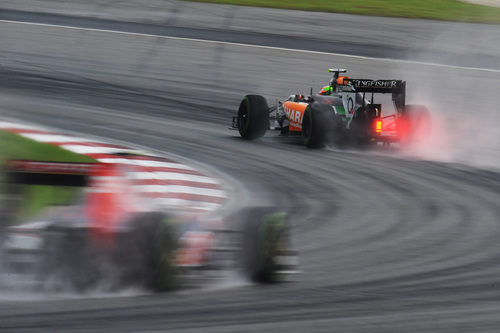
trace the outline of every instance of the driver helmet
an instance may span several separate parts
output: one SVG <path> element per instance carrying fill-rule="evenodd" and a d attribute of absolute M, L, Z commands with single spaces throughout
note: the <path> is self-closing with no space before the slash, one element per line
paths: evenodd
<path fill-rule="evenodd" d="M 329 85 L 325 86 L 324 86 L 319 93 L 321 95 L 328 95 L 332 94 L 333 90 L 333 88 Z"/>

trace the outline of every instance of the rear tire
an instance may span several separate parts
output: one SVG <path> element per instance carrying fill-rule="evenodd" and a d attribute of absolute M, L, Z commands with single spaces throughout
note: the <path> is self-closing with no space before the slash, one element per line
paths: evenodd
<path fill-rule="evenodd" d="M 257 95 L 247 95 L 242 100 L 239 107 L 237 121 L 238 129 L 240 134 L 244 139 L 251 140 L 261 138 L 265 133 L 269 126 L 269 107 L 264 97 Z"/>
<path fill-rule="evenodd" d="M 329 105 L 317 103 L 313 103 L 307 107 L 304 113 L 302 125 L 302 140 L 305 145 L 310 148 L 321 148 L 331 141 L 338 142 L 337 138 L 332 138 L 332 136 L 336 136 L 340 133 L 333 133 L 338 126 L 336 116 L 333 112 L 332 108 Z"/>
<path fill-rule="evenodd" d="M 178 248 L 178 241 L 175 235 L 173 225 L 170 220 L 165 214 L 158 212 L 149 212 L 139 214 L 134 219 L 135 228 L 132 231 L 133 244 L 128 244 L 124 242 L 121 249 L 125 254 L 133 249 L 139 253 L 138 262 L 131 262 L 134 268 L 128 272 L 128 280 L 132 279 L 141 281 L 149 289 L 160 292 L 173 290 L 179 287 L 179 276 L 174 257 L 175 253 Z M 133 258 L 129 256 L 129 260 Z"/>
<path fill-rule="evenodd" d="M 350 129 L 350 142 L 361 147 L 370 144 L 373 137 L 373 129 L 372 129 L 375 118 L 374 116 L 370 116 L 366 114 L 364 108 L 360 107 L 355 112 L 351 121 L 349 131 Z"/>

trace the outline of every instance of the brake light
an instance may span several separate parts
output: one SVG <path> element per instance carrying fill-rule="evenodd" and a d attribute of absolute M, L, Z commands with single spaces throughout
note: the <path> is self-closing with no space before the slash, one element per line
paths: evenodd
<path fill-rule="evenodd" d="M 377 133 L 381 133 L 382 131 L 382 120 L 376 120 L 375 125 L 375 132 Z"/>

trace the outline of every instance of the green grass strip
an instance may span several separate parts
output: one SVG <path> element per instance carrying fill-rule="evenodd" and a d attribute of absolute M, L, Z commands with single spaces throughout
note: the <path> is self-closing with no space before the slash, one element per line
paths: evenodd
<path fill-rule="evenodd" d="M 38 142 L 21 136 L 17 134 L 0 130 L 0 162 L 2 166 L 6 159 L 20 159 L 44 161 L 65 162 L 96 162 L 95 160 L 89 157 L 65 150 L 57 146 Z"/>
<path fill-rule="evenodd" d="M 472 4 L 456 0 L 296 0 L 292 1 L 276 0 L 193 0 L 199 2 L 249 6 L 264 7 L 311 11 L 344 13 L 375 16 L 398 17 L 426 19 L 469 22 L 484 23 L 500 23 L 500 8 L 491 7 Z"/>
<path fill-rule="evenodd" d="M 0 130 L 0 165 L 3 167 L 6 160 L 13 159 L 61 162 L 97 162 L 89 157 L 68 151 L 56 146 L 35 141 L 10 132 Z M 21 222 L 33 217 L 47 206 L 56 205 L 60 205 L 70 203 L 80 191 L 80 188 L 61 186 L 35 186 L 31 185 L 22 187 L 22 199 L 15 215 L 15 222 Z M 3 193 L 4 185 L 3 173 L 0 173 L 0 188 Z"/>

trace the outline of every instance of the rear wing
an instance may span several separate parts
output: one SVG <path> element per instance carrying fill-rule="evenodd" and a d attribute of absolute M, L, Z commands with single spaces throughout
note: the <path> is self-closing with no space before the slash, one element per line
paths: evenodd
<path fill-rule="evenodd" d="M 381 93 L 404 94 L 406 90 L 406 81 L 400 80 L 380 80 L 358 79 L 345 79 L 344 83 L 352 87 L 356 92 Z"/>
<path fill-rule="evenodd" d="M 85 163 L 63 162 L 32 161 L 30 160 L 8 160 L 6 164 L 5 172 L 6 176 L 5 181 L 9 184 L 32 185 L 65 186 L 80 187 L 84 187 L 88 185 L 90 176 L 103 167 L 101 163 Z"/>
<path fill-rule="evenodd" d="M 376 93 L 388 94 L 392 94 L 392 99 L 398 112 L 404 112 L 406 101 L 405 102 L 406 94 L 406 81 L 400 80 L 382 80 L 360 79 L 354 79 L 346 78 L 343 83 L 347 87 L 353 92 L 362 93 L 364 94 L 369 93 L 373 94 Z"/>

